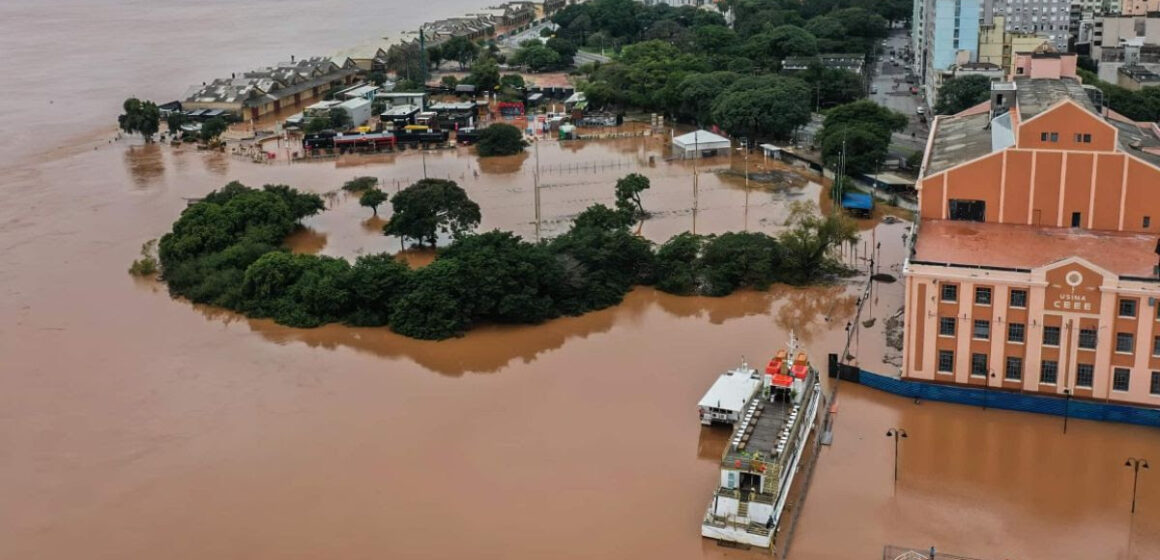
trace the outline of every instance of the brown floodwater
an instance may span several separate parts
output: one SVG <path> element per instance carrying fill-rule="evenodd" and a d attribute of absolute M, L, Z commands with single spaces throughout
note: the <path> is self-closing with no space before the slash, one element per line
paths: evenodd
<path fill-rule="evenodd" d="M 419 22 L 478 9 L 476 0 L 434 0 L 420 13 L 369 0 L 328 7 L 306 2 L 202 3 L 62 0 L 54 3 L 0 3 L 0 46 L 14 78 L 0 82 L 0 111 L 7 129 L 0 141 L 0 508 L 0 558 L 754 558 L 698 537 L 727 433 L 699 426 L 694 404 L 718 373 L 743 359 L 760 364 L 794 331 L 816 358 L 844 349 L 846 323 L 860 324 L 849 350 L 862 366 L 887 372 L 896 354 L 881 342 L 901 299 L 902 283 L 876 283 L 858 319 L 853 317 L 864 277 L 831 286 L 740 293 L 727 298 L 679 298 L 639 288 L 615 308 L 529 327 L 484 327 L 449 342 L 414 341 L 380 329 L 294 329 L 172 299 L 161 284 L 125 273 L 143 242 L 164 233 L 187 202 L 234 179 L 250 184 L 280 183 L 327 194 L 355 175 L 377 175 L 389 190 L 423 177 L 424 155 L 417 153 L 294 164 L 254 164 L 240 156 L 114 139 L 111 125 L 121 99 L 130 93 L 161 100 L 176 98 L 189 83 L 289 57 L 330 52 Z M 927 547 L 983 558 L 1160 558 L 1160 473 L 1141 472 L 1137 515 L 1128 517 L 1132 473 L 1121 465 L 1126 455 L 1160 458 L 1157 430 L 1073 420 L 1065 437 L 1056 418 L 899 399 L 845 383 L 840 386 L 834 445 L 823 449 L 790 549 L 792 559 L 878 558 L 885 543 Z M 612 180 L 632 171 L 651 177 L 642 235 L 656 241 L 693 227 L 691 164 L 664 162 L 664 137 L 540 145 L 542 236 L 556 235 L 588 204 L 612 202 Z M 697 232 L 779 231 L 793 200 L 817 201 L 821 187 L 806 180 L 754 186 L 746 193 L 737 160 L 700 163 Z M 483 209 L 483 229 L 506 228 L 532 238 L 534 154 L 483 162 L 462 149 L 426 153 L 428 175 L 459 180 Z M 296 250 L 349 257 L 400 248 L 356 200 L 340 193 L 328 196 L 328 209 L 287 242 Z M 904 224 L 866 229 L 860 253 L 847 252 L 848 262 L 865 267 L 866 247 L 881 242 L 878 271 L 899 276 Z M 891 490 L 892 446 L 883 433 L 892 425 L 906 428 L 897 491 Z M 430 252 L 407 253 L 414 267 L 430 261 Z"/>

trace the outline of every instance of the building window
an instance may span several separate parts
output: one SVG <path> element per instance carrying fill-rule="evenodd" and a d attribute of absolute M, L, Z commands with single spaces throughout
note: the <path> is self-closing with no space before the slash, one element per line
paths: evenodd
<path fill-rule="evenodd" d="M 974 339 L 983 340 L 988 340 L 990 335 L 990 322 L 987 320 L 974 320 L 972 335 Z"/>
<path fill-rule="evenodd" d="M 1153 345 L 1152 354 L 1154 356 L 1160 356 L 1160 336 L 1155 336 Z"/>
<path fill-rule="evenodd" d="M 1150 226 L 1150 216 L 1144 216 L 1142 220 L 1142 227 L 1145 228 L 1149 228 Z"/>
<path fill-rule="evenodd" d="M 1021 323 L 1008 323 L 1008 334 L 1007 338 L 1008 342 L 1017 343 L 1023 343 L 1025 340 L 1025 325 Z"/>
<path fill-rule="evenodd" d="M 943 284 L 941 288 L 941 301 L 946 302 L 957 302 L 957 284 Z"/>
<path fill-rule="evenodd" d="M 1056 384 L 1058 373 L 1058 362 L 1051 360 L 1044 360 L 1041 362 L 1040 383 L 1047 384 Z"/>
<path fill-rule="evenodd" d="M 980 353 L 971 353 L 971 376 L 986 376 L 987 372 L 987 355 Z"/>
<path fill-rule="evenodd" d="M 954 352 L 949 350 L 939 350 L 938 355 L 938 371 L 944 373 L 953 373 L 954 359 Z"/>
<path fill-rule="evenodd" d="M 1087 134 L 1075 133 L 1075 143 L 1091 143 L 1092 139 L 1091 134 Z"/>
<path fill-rule="evenodd" d="M 1130 384 L 1130 370 L 1127 368 L 1115 368 L 1113 372 L 1113 390 L 1118 391 L 1128 391 Z"/>
<path fill-rule="evenodd" d="M 1059 133 L 1057 132 L 1051 132 L 1050 135 L 1050 139 L 1049 137 L 1050 142 L 1054 143 L 1058 142 L 1059 138 Z"/>
<path fill-rule="evenodd" d="M 1014 308 L 1026 308 L 1027 304 L 1027 290 L 1012 290 L 1010 293 L 1010 306 Z"/>
<path fill-rule="evenodd" d="M 1048 141 L 1048 133 L 1046 132 L 1042 132 L 1041 135 L 1041 141 L 1045 141 L 1044 142 Z"/>
<path fill-rule="evenodd" d="M 1134 335 L 1131 333 L 1117 333 L 1116 336 L 1115 351 L 1118 353 L 1132 353 L 1134 350 Z"/>
<path fill-rule="evenodd" d="M 1023 361 L 1021 357 L 1006 357 L 1005 379 L 1012 381 L 1020 381 L 1022 377 L 1023 365 Z"/>
<path fill-rule="evenodd" d="M 1044 326 L 1043 344 L 1046 346 L 1059 346 L 1060 342 L 1060 327 L 1054 327 Z"/>
<path fill-rule="evenodd" d="M 939 336 L 955 336 L 956 319 L 952 317 L 940 317 L 939 322 Z"/>
<path fill-rule="evenodd" d="M 1080 329 L 1078 347 L 1082 349 L 1095 349 L 1097 344 L 1097 331 L 1094 329 Z"/>
<path fill-rule="evenodd" d="M 1160 396 L 1160 372 L 1155 372 L 1151 372 L 1150 394 Z"/>
<path fill-rule="evenodd" d="M 1119 317 L 1136 317 L 1136 299 L 1119 299 Z"/>
<path fill-rule="evenodd" d="M 991 305 L 991 300 L 992 292 L 991 288 L 979 287 L 975 289 L 975 305 Z"/>
<path fill-rule="evenodd" d="M 1094 367 L 1092 364 L 1085 364 L 1081 363 L 1076 365 L 1076 387 L 1089 388 L 1093 387 Z"/>

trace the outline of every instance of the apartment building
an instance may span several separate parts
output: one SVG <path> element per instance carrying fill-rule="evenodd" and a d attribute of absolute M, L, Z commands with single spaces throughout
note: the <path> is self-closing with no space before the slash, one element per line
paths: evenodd
<path fill-rule="evenodd" d="M 914 11 L 919 17 L 913 21 L 912 42 L 915 48 L 915 72 L 924 86 L 928 105 L 934 103 L 938 85 L 956 62 L 975 60 L 979 42 L 979 28 L 982 11 L 981 0 L 917 0 Z"/>
<path fill-rule="evenodd" d="M 1012 32 L 1037 35 L 1051 41 L 1058 50 L 1066 51 L 1068 46 L 1071 6 L 1072 0 L 988 0 L 991 4 L 990 13 L 996 17 L 1001 16 L 1005 18 L 1006 31 Z"/>
<path fill-rule="evenodd" d="M 906 298 L 903 376 L 908 379 L 1144 405 L 1160 406 L 1160 190 L 1160 139 L 1155 125 L 1135 123 L 1104 108 L 1100 91 L 1077 80 L 1074 56 L 1044 50 L 1016 56 L 1014 79 L 994 84 L 990 101 L 956 115 L 935 118 L 918 181 L 920 215 L 904 270 Z"/>

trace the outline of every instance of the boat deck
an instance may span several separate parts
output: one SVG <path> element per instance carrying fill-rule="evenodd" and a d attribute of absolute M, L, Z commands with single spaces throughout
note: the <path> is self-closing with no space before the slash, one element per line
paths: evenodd
<path fill-rule="evenodd" d="M 724 462 L 731 464 L 739 460 L 746 465 L 753 453 L 760 453 L 767 461 L 777 456 L 777 449 L 786 428 L 790 425 L 794 412 L 794 404 L 788 400 L 771 402 L 764 398 L 756 399 L 752 409 L 752 416 L 746 413 L 748 420 L 740 422 L 730 442 L 739 442 L 735 448 L 731 445 L 724 457 Z"/>

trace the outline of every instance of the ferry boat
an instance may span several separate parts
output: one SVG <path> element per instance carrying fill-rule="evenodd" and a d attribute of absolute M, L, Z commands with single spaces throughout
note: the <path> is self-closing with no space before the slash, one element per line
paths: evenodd
<path fill-rule="evenodd" d="M 701 527 L 702 536 L 738 544 L 767 548 L 774 546 L 788 494 L 814 426 L 821 396 L 818 372 L 809 363 L 807 353 L 798 350 L 791 334 L 789 350 L 779 350 L 765 369 L 757 395 L 748 404 L 735 427 L 720 463 L 720 481 L 707 508 Z"/>
<path fill-rule="evenodd" d="M 740 367 L 727 371 L 718 378 L 698 403 L 701 424 L 708 426 L 715 422 L 722 423 L 735 424 L 749 407 L 753 399 L 762 387 L 761 375 L 754 369 L 750 368 L 743 360 Z"/>

